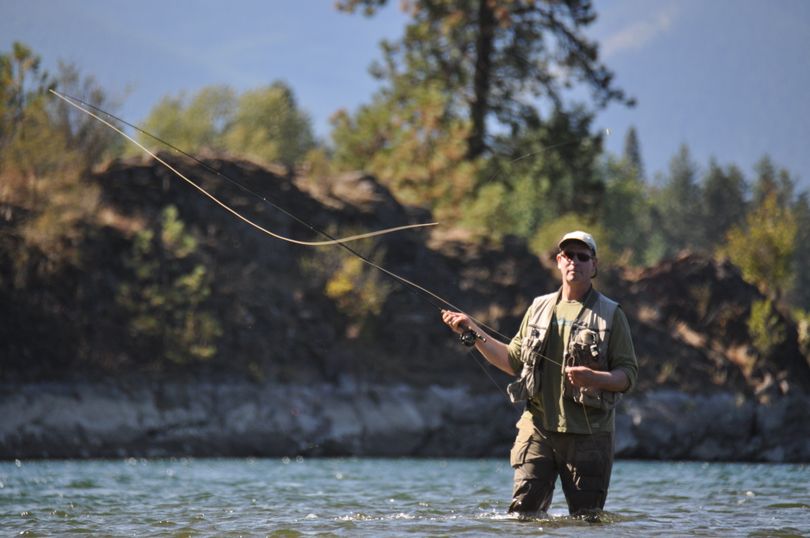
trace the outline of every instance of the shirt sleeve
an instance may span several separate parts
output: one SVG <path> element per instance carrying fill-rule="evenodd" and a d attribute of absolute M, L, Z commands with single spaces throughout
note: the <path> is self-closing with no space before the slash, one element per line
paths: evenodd
<path fill-rule="evenodd" d="M 636 386 L 638 371 L 638 365 L 628 321 L 622 309 L 617 307 L 614 316 L 610 340 L 608 344 L 608 360 L 610 370 L 622 369 L 626 374 L 629 381 L 629 385 L 625 392 L 631 391 Z"/>
<path fill-rule="evenodd" d="M 508 346 L 508 357 L 509 363 L 513 371 L 519 376 L 523 368 L 522 361 L 520 360 L 522 339 L 526 331 L 530 317 L 531 308 L 530 307 L 524 315 L 523 319 L 516 335 L 513 337 Z"/>

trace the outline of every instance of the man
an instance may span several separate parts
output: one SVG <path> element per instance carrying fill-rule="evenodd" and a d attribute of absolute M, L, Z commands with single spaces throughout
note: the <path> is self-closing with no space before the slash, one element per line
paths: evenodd
<path fill-rule="evenodd" d="M 559 242 L 556 260 L 562 283 L 559 291 L 536 298 L 526 313 L 518 332 L 508 345 L 487 337 L 468 316 L 460 312 L 442 311 L 443 321 L 477 348 L 490 363 L 509 374 L 520 377 L 506 389 L 513 402 L 525 401 L 525 410 L 517 425 L 518 433 L 510 455 L 510 464 L 515 468 L 513 498 L 509 510 L 524 518 L 543 517 L 550 506 L 556 478 L 560 477 L 570 514 L 592 516 L 604 508 L 613 461 L 614 408 L 621 395 L 635 385 L 638 367 L 627 319 L 618 304 L 596 291 L 590 282 L 597 273 L 596 243 L 590 234 L 580 231 L 567 233 Z"/>

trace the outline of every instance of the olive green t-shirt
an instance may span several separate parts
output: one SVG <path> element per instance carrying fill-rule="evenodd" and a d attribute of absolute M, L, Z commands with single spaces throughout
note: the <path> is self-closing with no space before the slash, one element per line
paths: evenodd
<path fill-rule="evenodd" d="M 606 411 L 578 403 L 564 393 L 564 342 L 568 341 L 571 327 L 583 307 L 583 302 L 561 300 L 555 307 L 544 355 L 540 393 L 528 402 L 524 417 L 530 416 L 536 424 L 549 431 L 576 433 L 608 432 L 614 429 L 614 410 Z M 628 322 L 621 308 L 616 308 L 608 343 L 608 370 L 622 369 L 626 374 L 630 383 L 628 391 L 636 384 L 638 366 Z M 514 372 L 521 372 L 520 351 L 522 338 L 527 332 L 528 321 L 532 313 L 531 307 L 525 316 L 518 332 L 509 344 L 509 360 Z"/>

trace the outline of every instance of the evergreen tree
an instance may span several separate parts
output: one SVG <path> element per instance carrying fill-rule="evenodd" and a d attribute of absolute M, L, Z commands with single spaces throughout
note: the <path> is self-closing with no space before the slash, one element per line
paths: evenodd
<path fill-rule="evenodd" d="M 625 135 L 623 151 L 623 161 L 631 168 L 634 175 L 643 180 L 645 176 L 641 153 L 640 144 L 635 127 L 631 126 Z"/>
<path fill-rule="evenodd" d="M 661 229 L 665 242 L 665 255 L 671 255 L 682 249 L 703 246 L 703 231 L 700 225 L 701 212 L 700 207 L 701 196 L 700 187 L 697 182 L 697 165 L 692 161 L 687 145 L 682 145 L 678 153 L 672 158 L 668 175 L 663 186 L 656 196 L 655 203 Z"/>
<path fill-rule="evenodd" d="M 115 301 L 129 317 L 128 331 L 146 360 L 159 367 L 162 360 L 154 357 L 162 357 L 174 363 L 180 364 L 212 358 L 217 350 L 217 342 L 222 333 L 221 326 L 214 311 L 206 304 L 211 292 L 211 275 L 198 251 L 198 241 L 186 228 L 175 206 L 171 205 L 164 208 L 160 220 L 155 229 L 144 229 L 137 233 L 126 262 L 132 276 L 120 285 Z"/>
<path fill-rule="evenodd" d="M 644 265 L 651 261 L 650 256 L 656 256 L 656 252 L 650 252 L 649 247 L 662 239 L 658 231 L 652 227 L 648 189 L 638 172 L 638 168 L 634 166 L 627 166 L 627 158 L 620 161 L 608 158 L 600 171 L 604 178 L 605 192 L 600 213 L 601 228 L 610 231 L 606 239 L 611 251 L 617 255 L 622 263 L 629 263 L 635 265 Z"/>
<path fill-rule="evenodd" d="M 354 117 L 342 111 L 333 118 L 334 161 L 339 169 L 363 169 L 375 175 L 390 188 L 407 204 L 426 205 L 438 210 L 438 217 L 457 216 L 462 204 L 461 200 L 471 192 L 480 163 L 465 161 L 465 141 L 470 123 L 460 118 L 451 118 L 446 115 L 447 98 L 435 83 L 421 87 L 407 89 L 408 97 L 401 100 L 404 104 L 395 111 L 390 110 L 385 98 L 377 96 L 372 104 L 362 107 Z"/>
<path fill-rule="evenodd" d="M 703 235 L 706 239 L 705 246 L 712 250 L 716 247 L 722 245 L 729 230 L 733 227 L 742 223 L 746 214 L 746 205 L 747 185 L 741 171 L 733 165 L 724 170 L 712 159 L 709 165 L 709 169 L 703 181 L 702 196 L 702 221 Z"/>
<path fill-rule="evenodd" d="M 439 82 L 454 96 L 453 109 L 465 108 L 472 125 L 468 140 L 468 154 L 471 159 L 481 155 L 487 150 L 487 125 L 490 118 L 512 128 L 518 128 L 536 113 L 534 107 L 525 100 L 525 96 L 545 97 L 561 108 L 565 90 L 582 81 L 591 91 L 598 107 L 614 100 L 629 102 L 622 91 L 614 87 L 612 73 L 598 61 L 598 46 L 586 37 L 584 31 L 596 18 L 591 2 L 583 0 L 537 2 L 526 0 L 496 3 L 489 0 L 415 0 L 402 5 L 413 16 L 403 39 L 397 43 L 384 43 L 386 69 L 377 71 L 379 75 L 393 82 L 400 73 L 406 75 L 404 82 L 419 85 L 429 82 Z M 388 2 L 384 0 L 338 0 L 339 9 L 352 12 L 361 6 L 367 16 Z"/>
<path fill-rule="evenodd" d="M 756 178 L 753 185 L 753 204 L 757 206 L 761 205 L 765 199 L 774 194 L 777 199 L 777 203 L 781 206 L 789 205 L 793 200 L 795 192 L 795 184 L 786 169 L 778 169 L 769 156 L 765 155 L 754 166 L 756 174 Z"/>
<path fill-rule="evenodd" d="M 44 95 L 47 90 L 52 84 L 50 76 L 47 72 L 40 70 L 41 58 L 25 45 L 19 42 L 14 42 L 10 53 L 0 54 L 0 152 L 8 145 L 23 120 L 26 109 L 31 105 L 33 101 Z"/>
<path fill-rule="evenodd" d="M 551 105 L 553 117 L 569 113 L 582 117 L 581 110 L 567 111 L 563 98 L 566 90 L 579 82 L 589 88 L 596 108 L 613 101 L 632 102 L 614 85 L 611 73 L 599 62 L 597 45 L 586 38 L 583 30 L 596 18 L 590 2 L 576 0 L 567 2 L 534 2 L 526 0 L 498 3 L 487 0 L 450 0 L 439 2 L 424 0 L 404 4 L 412 18 L 401 41 L 383 43 L 384 61 L 373 67 L 373 73 L 386 83 L 370 105 L 359 110 L 357 121 L 340 120 L 334 135 L 336 153 L 344 165 L 349 163 L 376 173 L 384 182 L 435 182 L 452 174 L 458 181 L 449 192 L 458 192 L 462 176 L 483 166 L 480 157 L 499 155 L 499 162 L 484 169 L 481 179 L 505 181 L 508 175 L 499 170 L 520 156 L 529 144 L 536 151 L 537 132 L 544 126 L 538 106 L 543 101 Z M 378 150 L 386 151 L 400 143 L 411 147 L 406 153 L 422 159 L 409 161 L 415 169 L 386 170 L 374 157 Z M 368 16 L 387 2 L 383 0 L 340 0 L 337 7 L 350 12 L 361 8 Z M 422 162 L 442 163 L 442 176 L 425 173 Z M 458 199 L 421 201 L 432 205 L 458 206 Z M 598 138 L 586 133 L 587 141 L 575 141 L 573 136 L 561 140 L 599 145 Z M 457 140 L 463 136 L 463 152 L 459 154 Z M 564 154 L 554 147 L 546 157 Z M 577 170 L 579 176 L 591 176 L 590 170 Z M 464 174 L 450 172 L 456 168 L 466 168 Z M 429 186 L 416 189 L 427 193 L 434 190 Z M 556 177 L 537 180 L 558 183 Z"/>

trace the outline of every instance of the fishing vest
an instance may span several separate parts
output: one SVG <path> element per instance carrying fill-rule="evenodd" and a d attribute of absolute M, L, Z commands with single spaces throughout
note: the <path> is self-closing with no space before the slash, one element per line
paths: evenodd
<path fill-rule="evenodd" d="M 607 351 L 614 315 L 619 304 L 593 289 L 586 298 L 582 308 L 571 328 L 568 340 L 564 345 L 564 366 L 585 366 L 595 370 L 607 371 L 609 367 Z M 541 388 L 543 364 L 555 308 L 560 299 L 561 292 L 557 291 L 534 299 L 531 309 L 531 317 L 527 320 L 526 333 L 521 340 L 520 359 L 523 365 L 519 379 L 507 386 L 507 392 L 512 402 L 526 401 L 539 394 Z M 605 410 L 610 410 L 618 403 L 622 393 L 572 386 L 564 376 L 564 394 L 578 403 Z"/>

